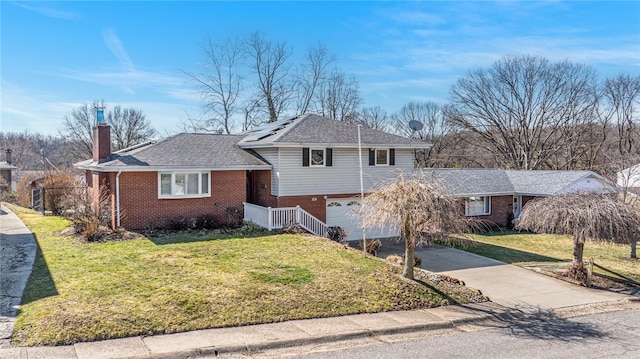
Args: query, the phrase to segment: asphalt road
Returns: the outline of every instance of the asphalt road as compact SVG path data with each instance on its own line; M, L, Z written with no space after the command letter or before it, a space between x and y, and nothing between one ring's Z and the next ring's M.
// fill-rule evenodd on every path
M254 353L250 358L294 358L301 359L334 358L364 359L387 358L401 359L432 358L472 358L476 359L519 358L538 358L640 358L640 309L597 314L567 319L558 318L548 314L516 316L504 322L504 327L482 330L478 329L463 333L451 331L441 332L434 336L423 338L373 338L369 341L362 341L317 347L302 347L270 352ZM248 356L234 356L238 358Z

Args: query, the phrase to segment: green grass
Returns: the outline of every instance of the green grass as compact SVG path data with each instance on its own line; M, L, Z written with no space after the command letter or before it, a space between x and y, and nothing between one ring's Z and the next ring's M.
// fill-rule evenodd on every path
M520 266L535 264L548 264L558 262L568 262L572 261L573 246L572 237L556 235L523 233L511 231L489 233L472 235L473 243L464 249L474 253ZM629 246L625 245L597 242L587 240L584 249L584 260L588 261L592 257L595 263L619 273L640 280L640 261L628 260L629 252Z
M30 210L12 207L37 237L38 249L33 272L28 281L14 331L13 345L57 345L138 335L169 333L208 328L275 322L287 320L438 306L454 303L465 303L478 296L476 291L462 287L457 289L431 282L421 285L399 279L400 268L371 257L364 258L361 252L318 237L293 235L273 235L249 238L179 236L98 243L87 243L73 237L61 235L70 222L55 216L42 216Z

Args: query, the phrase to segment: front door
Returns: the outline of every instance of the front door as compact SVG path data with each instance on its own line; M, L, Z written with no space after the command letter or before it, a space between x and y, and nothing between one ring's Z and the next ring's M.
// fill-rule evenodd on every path
M518 195L514 195L513 198L513 217L514 219L518 219L521 211L522 205L522 196Z

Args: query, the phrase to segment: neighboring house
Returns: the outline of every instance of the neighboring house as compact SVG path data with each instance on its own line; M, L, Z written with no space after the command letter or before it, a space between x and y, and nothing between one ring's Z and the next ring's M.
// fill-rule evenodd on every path
M617 184L624 189L632 192L636 194L640 194L640 164L627 168L617 173Z
M425 178L438 181L456 196L464 199L464 210L466 216L475 216L501 227L511 226L511 221L518 218L521 210L526 203L533 198L573 192L619 193L619 188L614 183L592 171L516 170L490 169L422 169Z
M163 226L174 218L194 218L201 215L211 215L224 218L229 208L241 208L248 219L259 221L256 214L247 217L247 211L297 206L327 226L338 225L346 228L353 240L361 230L357 217L351 215L351 209L359 206L360 182L359 164L362 160L364 193L368 193L375 184L395 177L399 171L410 172L414 171L414 150L428 148L430 144L367 128L360 128L361 154L358 149L358 126L314 115L307 114L267 124L239 135L207 134L181 134L111 153L109 126L101 123L94 127L94 158L74 165L87 172L87 184L91 189L103 184L108 187L113 210L113 227L144 228L152 224ZM389 235L381 231L370 230L368 235L376 236Z
M15 181L13 177L13 173L17 168L12 163L12 157L11 159L12 149L6 149L5 155L7 160L0 162L0 192L4 191L11 192L15 192Z

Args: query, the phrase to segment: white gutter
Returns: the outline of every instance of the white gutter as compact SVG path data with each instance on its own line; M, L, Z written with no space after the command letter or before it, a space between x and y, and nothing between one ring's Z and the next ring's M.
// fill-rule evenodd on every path
M120 220L121 220L120 211L120 195L119 180L119 176L120 176L122 172L120 169L116 175L116 222L116 226L118 229L121 225Z

